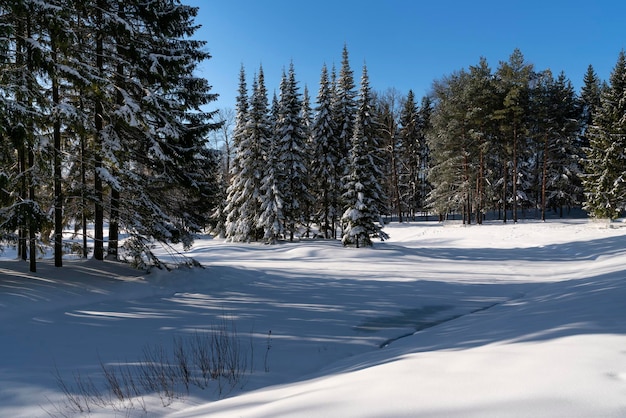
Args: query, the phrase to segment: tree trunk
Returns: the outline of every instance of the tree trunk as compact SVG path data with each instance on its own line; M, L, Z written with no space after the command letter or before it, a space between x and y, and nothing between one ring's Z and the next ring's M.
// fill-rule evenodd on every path
M95 200L94 223L94 259L99 260L104 260L104 238L103 234L104 224L103 195L103 183L100 171L102 168L102 159L101 155L102 149L102 142L101 133L103 129L103 105L100 97L96 97L95 104L95 114L94 116L95 131L94 169L94 184ZM104 63L103 60L104 47L103 42L103 32L97 33L96 48L96 68L102 76ZM102 22L101 2L98 2L98 22Z
M518 222L518 216L517 211L518 207L517 202L517 128L518 127L514 126L513 139L513 152L512 181L513 203L513 222L516 223Z
M502 199L503 219L503 223L507 223L507 192L508 174L508 170L507 163L506 161L502 164L504 164L503 171L503 181L502 194L503 192Z
M547 180L546 177L547 173L548 151L548 139L546 134L544 140L544 153L542 173L541 197L541 217L542 221L546 221L546 184Z
M29 267L30 272L36 272L36 258L37 254L36 245L36 231L38 226L36 225L35 220L34 213L31 213L29 224L29 240L30 244ZM34 182L31 174L29 177L28 199L34 204L35 200L35 191ZM34 150L30 146L28 158L29 167L32 171L34 164Z
M62 176L60 155L61 149L61 122L58 115L53 124L53 166L54 188L54 261L55 267L62 267L63 246L62 242L63 220ZM52 78L52 93L53 103L56 108L60 105L59 88L58 78L55 71ZM57 62L56 40L52 39L52 56L53 62Z

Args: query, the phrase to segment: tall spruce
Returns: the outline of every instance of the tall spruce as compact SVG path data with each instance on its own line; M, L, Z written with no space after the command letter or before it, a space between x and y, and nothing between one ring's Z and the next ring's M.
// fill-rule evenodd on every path
M619 54L617 62L611 73L608 87L602 92L600 106L594 114L592 124L588 129L589 146L584 166L585 173L583 182L586 200L584 207L593 217L615 219L624 210L626 203L626 147L626 85L626 54L623 49Z
M601 83L592 65L589 65L583 79L583 85L581 89L580 96L582 116L582 133L579 138L581 147L586 148L589 146L589 140L587 136L587 131L593 122L593 117L601 105Z
M226 235L229 240L246 242L261 240L265 236L263 228L259 226L258 222L261 212L262 182L267 168L265 164L266 155L272 136L272 128L270 120L270 113L263 69L261 66L258 75L254 78L248 111L245 117L245 127L236 132L236 159L238 172L234 172L231 180L232 188L229 198L234 198L228 204L230 209L229 222ZM238 112L238 121L240 117Z
M341 66L338 77L332 76L336 71L331 72L331 83L334 87L334 99L333 114L335 119L337 143L336 144L339 157L339 161L335 168L336 183L340 185L340 189L345 188L342 182L350 163L350 155L351 141L353 134L357 104L356 100L357 94L353 71L350 66L349 53L346 45L343 46ZM339 218L346 203L341 200L341 194L334 204L334 211Z
M298 226L306 223L305 216L311 203L311 199L308 187L307 160L307 139L302 116L302 103L295 75L293 62L289 68L288 74L283 76L280 88L280 97L275 132L278 150L278 155L281 165L281 172L284 201L283 213L284 215L285 229L290 241L294 239Z
M244 193L246 180L244 167L245 155L246 151L243 147L246 143L247 127L249 104L245 72L243 65L240 70L238 94L236 98L236 113L235 124L233 132L233 158L230 166L229 181L226 202L224 211L226 215L226 219L223 233L225 237L234 237L238 234L237 229L240 216L240 206L245 198Z
M349 156L348 172L343 181L345 192L343 196L346 203L346 208L342 218L344 229L342 240L344 246L353 246L359 247L372 245L371 237L387 238L387 234L382 230L383 224L381 213L386 198L382 186L383 174L380 167L383 159L378 136L378 130L373 119L372 98L366 65L362 74L357 109Z
M340 157L337 141L335 120L333 116L332 90L326 65L323 65L321 73L314 119L311 130L312 154L312 161L310 177L312 194L316 203L315 207L314 218L319 225L321 234L327 239L334 236L336 214L334 205L338 200L339 183L337 173Z

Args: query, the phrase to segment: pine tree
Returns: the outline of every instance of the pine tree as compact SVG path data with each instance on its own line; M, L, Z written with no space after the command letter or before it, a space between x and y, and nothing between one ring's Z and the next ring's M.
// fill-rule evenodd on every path
M467 93L470 75L464 70L453 74L436 83L434 87L435 96L438 103L432 119L432 128L429 134L429 147L431 151L432 166L428 176L433 185L433 189L428 197L429 206L437 212L441 217L458 212L462 212L466 215L467 204L472 198L477 151L470 135L472 126L469 117L469 111L472 107L471 100Z
M529 149L525 143L528 127L529 85L533 70L532 65L525 62L524 56L519 49L515 49L507 62L501 62L496 74L498 89L502 99L500 108L496 113L496 117L500 122L501 136L502 165L502 176L503 193L502 202L505 207L504 214L504 222L507 222L506 205L508 198L509 166L511 170L511 194L513 221L517 223L519 201L522 196L518 192L518 187L523 177L520 164L525 150Z
M344 246L353 245L357 247L372 245L371 237L387 238L387 234L382 231L383 225L381 214L381 210L386 199L383 192L381 184L383 175L380 166L382 159L379 139L377 135L377 128L374 124L372 112L372 100L367 69L364 65L361 81L361 86L358 101L358 108L355 120L350 152L350 161L348 173L344 179L345 191L343 198L347 203L342 219L344 226L344 232L342 242Z
M468 89L467 94L470 100L470 105L467 116L470 124L469 134L474 152L473 168L475 172L475 182L473 198L467 203L466 210L468 214L475 213L476 222L481 224L487 207L493 199L494 192L487 187L489 183L495 183L495 179L490 178L489 160L494 144L494 140L497 136L498 127L494 121L494 115L498 106L497 101L496 86L493 80L493 74L484 56L477 65L469 67Z
M537 145L536 151L538 168L541 172L538 176L540 180L538 184L540 189L537 200L541 209L541 219L545 220L547 208L562 210L563 206L571 207L579 202L581 190L579 180L579 176L581 172L579 161L581 157L577 139L580 132L580 118L581 114L573 87L562 72L555 81L550 70L538 74L533 90L531 106L532 106L534 141Z
M609 87L602 93L600 106L594 115L592 125L588 128L589 147L584 165L585 173L583 180L586 200L584 207L593 217L615 219L623 211L626 203L626 155L624 151L626 147L626 113L626 53L622 49L610 77Z

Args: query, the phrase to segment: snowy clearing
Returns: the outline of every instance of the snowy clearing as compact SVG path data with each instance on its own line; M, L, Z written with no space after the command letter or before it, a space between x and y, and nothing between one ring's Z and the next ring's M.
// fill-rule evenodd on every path
M311 241L274 245L234 244L208 238L199 240L189 253L207 268L142 274L117 263L67 260L61 270L42 260L35 275L9 251L0 256L0 416L23 417L75 416L57 382L60 376L69 386L81 379L103 384L102 365L136 364L148 346L169 348L175 340L213 331L222 323L235 330L247 361L245 378L231 387L182 390L165 408L158 395L144 395L113 408L92 406L89 416L224 417L458 417L626 417L626 228L613 228L583 220L569 220L461 227L429 222L387 226L391 239L366 249L343 248L339 242Z

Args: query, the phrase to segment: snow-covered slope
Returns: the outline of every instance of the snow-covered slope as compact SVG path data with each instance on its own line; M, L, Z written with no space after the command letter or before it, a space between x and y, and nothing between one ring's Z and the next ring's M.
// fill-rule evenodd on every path
M142 275L112 263L69 262L60 270L42 264L36 276L26 272L27 266L14 260L0 261L0 416L44 416L67 413L54 371L70 380L78 374L102 381L100 363L135 362L147 344L172 345L172 338L209 330L224 317L235 326L254 361L243 390L234 389L227 399L215 400L215 393L194 390L164 409L156 396L144 398L149 416L201 417L267 417L288 416L361 417L418 416L431 417L538 416L553 417L626 416L626 228L610 228L580 220L459 227L430 223L389 225L390 240L369 249L344 248L337 242L311 241L273 246L233 244L209 239L200 240L189 253L207 267L203 270L183 270ZM145 410L136 408L117 410L94 408L91 416L145 416Z

